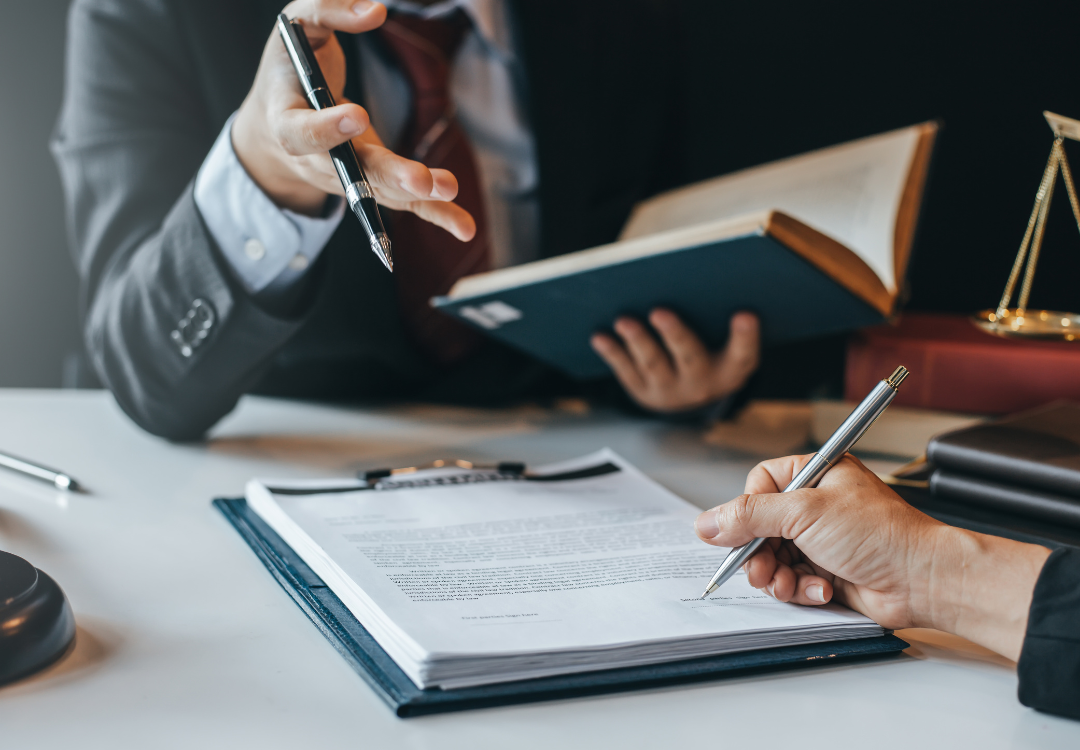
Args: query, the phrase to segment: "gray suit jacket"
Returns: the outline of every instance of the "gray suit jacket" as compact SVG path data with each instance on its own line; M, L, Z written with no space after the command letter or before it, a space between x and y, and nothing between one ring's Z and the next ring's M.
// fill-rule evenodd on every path
M357 223L346 217L302 287L289 299L264 299L247 294L237 283L204 224L192 197L192 181L222 125L246 95L281 0L75 0L70 13L65 97L53 144L65 188L70 239L80 274L85 345L96 372L128 415L149 432L180 440L197 438L232 408L245 391L322 399L431 398L484 402L503 401L558 385L558 379L540 365L493 345L446 372L428 363L406 336L398 319L393 279L366 248ZM539 161L542 253L551 256L613 240L635 201L678 181L680 166L668 162L678 107L673 3L662 0L599 0L577 5L568 19L563 5L542 0L518 0L512 4ZM346 94L363 102L354 82ZM348 54L356 47L343 39Z

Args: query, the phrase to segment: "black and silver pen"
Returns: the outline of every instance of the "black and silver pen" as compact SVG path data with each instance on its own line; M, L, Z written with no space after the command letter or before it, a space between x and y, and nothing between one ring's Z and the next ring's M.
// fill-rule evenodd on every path
M85 492L85 488L71 476L57 470L32 463L24 459L18 458L9 454L0 453L0 467L52 484L58 489L76 492Z
M384 227L373 192L350 142L346 142L330 150L330 156L344 188L348 203L366 231L371 249L389 270L393 272L393 262L390 241ZM277 28L311 107L316 110L335 106L335 102L313 52L301 23L291 20L283 13L277 17Z
M879 382L810 460L785 488L783 493L815 486L834 463L850 450L895 398L899 386L910 373L905 367L900 366L887 378ZM708 584L700 599L704 599L734 575L765 540L758 538L743 546L731 550Z

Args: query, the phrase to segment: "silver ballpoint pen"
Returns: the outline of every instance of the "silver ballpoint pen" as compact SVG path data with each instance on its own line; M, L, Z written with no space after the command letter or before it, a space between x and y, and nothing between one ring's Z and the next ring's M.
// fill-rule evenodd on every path
M782 491L787 492L815 486L836 461L849 451L890 404L897 394L899 386L910 373L905 367L900 366L886 379L878 383L821 448ZM704 599L731 578L753 554L765 540L760 538L740 547L732 549L709 582L700 599Z
M0 467L53 484L58 489L76 492L85 492L85 488L72 477L62 472L35 464L8 454L0 453Z

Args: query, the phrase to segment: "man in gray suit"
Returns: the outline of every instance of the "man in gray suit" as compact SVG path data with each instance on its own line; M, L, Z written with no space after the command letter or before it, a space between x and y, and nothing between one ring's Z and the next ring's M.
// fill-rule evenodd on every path
M576 250L613 240L635 202L680 180L668 144L679 138L677 6L660 0L600 0L570 9L547 2L482 0L398 3L388 24L385 7L367 0L297 0L284 10L303 22L340 105L320 112L309 110L274 29L275 0L75 0L69 21L67 88L53 146L65 186L70 231L82 281L85 343L95 370L133 420L153 433L180 440L200 437L248 391L308 398L355 400L414 398L496 403L567 388L555 373L517 353L453 330L416 305L466 273ZM672 313L656 310L649 320L659 339L637 320L616 320L616 336L596 336L594 346L632 397L648 409L671 412L715 404L742 386L758 362L757 325L752 315L735 316L727 349L711 354ZM424 239L395 245L406 273L388 275L368 250L357 222L343 216L342 191L325 152L351 139L389 216L390 235ZM473 263L434 277L427 271L465 247ZM416 132L434 110L434 126Z

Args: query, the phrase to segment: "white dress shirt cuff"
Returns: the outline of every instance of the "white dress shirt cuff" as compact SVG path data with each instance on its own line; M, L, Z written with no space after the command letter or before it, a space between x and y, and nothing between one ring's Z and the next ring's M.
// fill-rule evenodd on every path
M317 258L336 230L345 212L345 200L337 196L328 199L325 217L317 218L278 208L250 177L237 158L231 142L231 129L235 113L226 123L202 165L195 181L194 200L211 234L237 277L248 292L254 294L271 287L276 291L282 291L300 279Z

